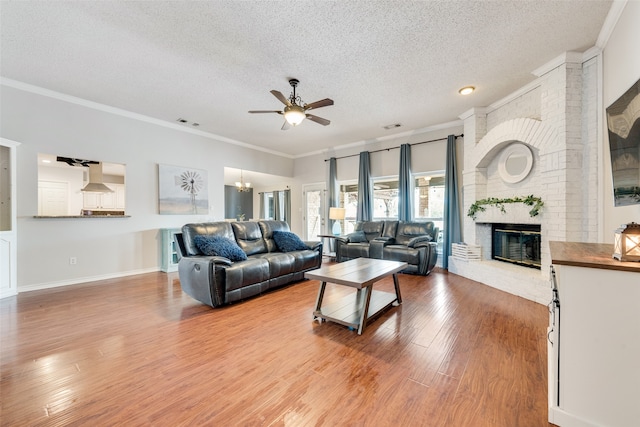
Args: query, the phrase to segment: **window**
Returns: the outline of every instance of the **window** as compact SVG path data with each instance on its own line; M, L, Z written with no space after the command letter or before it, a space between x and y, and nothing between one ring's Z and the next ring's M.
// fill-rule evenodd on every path
M414 218L417 220L442 221L444 210L444 175L424 175L415 178L414 207Z
M264 212L265 218L263 219L272 220L273 220L274 216L274 212L273 193L271 192L266 192L264 193L263 194L264 200L265 214Z
M274 192L266 192L261 194L264 199L265 215L264 219L273 220L275 219L274 197ZM284 212L284 201L285 191L278 191L279 201L279 208L282 216Z
M373 180L373 219L377 221L388 219L397 219L398 215L398 180L396 176L391 178L382 178ZM358 194L357 182L340 185L340 205L346 208L343 227L344 233L349 233L353 231L356 223Z
M442 232L443 226L444 198L444 172L415 175L414 204L414 221L433 221ZM398 219L398 177L392 177L373 179L374 195L373 207L374 211L374 220ZM356 182L340 184L340 206L347 208L343 228L345 234L353 231L356 223L358 191Z

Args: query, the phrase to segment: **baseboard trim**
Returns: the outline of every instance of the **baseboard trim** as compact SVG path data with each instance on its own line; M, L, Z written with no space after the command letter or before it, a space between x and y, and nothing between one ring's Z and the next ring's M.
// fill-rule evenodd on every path
M141 269L102 275L90 276L83 277L67 280L58 281L35 284L23 286L18 285L17 293L29 292L32 291L56 288L72 285L98 281L123 277L160 271L160 267L152 267L154 268Z
M548 421L553 424L564 427L605 427L590 421L586 420L575 415L576 414L569 413L556 406L551 406L549 409L549 414Z
M7 297L15 296L17 293L18 292L14 289L2 289L4 290L0 291L0 299L9 298Z

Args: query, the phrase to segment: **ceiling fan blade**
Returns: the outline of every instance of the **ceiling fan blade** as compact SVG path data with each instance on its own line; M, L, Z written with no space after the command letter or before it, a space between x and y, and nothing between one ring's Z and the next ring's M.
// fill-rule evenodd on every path
M276 90L271 90L270 92L279 100L284 104L288 106L291 106L291 102L280 92Z
M287 130L291 128L291 126L285 119L285 121L281 129L282 130Z
M308 119L324 126L326 126L330 124L330 121L326 119L310 114L306 114L306 118Z
M334 104L334 101L328 98L321 100L308 104L304 107L305 110L316 109L322 107L329 106Z
M252 113L274 113L283 114L282 111L274 110L252 110L247 112Z

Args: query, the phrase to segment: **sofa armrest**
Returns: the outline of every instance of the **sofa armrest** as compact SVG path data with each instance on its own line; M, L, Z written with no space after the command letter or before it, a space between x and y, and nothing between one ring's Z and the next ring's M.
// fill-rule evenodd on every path
M211 263L222 265L231 266L233 263L230 259L225 257L219 256L205 256L201 258L209 258Z
M422 236L417 236L412 238L407 242L407 246L411 248L417 247L418 244L427 243L429 243L433 241L432 237L429 235L420 235ZM425 246L427 245L423 245L421 246Z
M426 240L421 240L417 242L413 245L414 248L425 247L437 247L437 243L433 241L425 239Z
M435 266L437 261L437 243L432 241L423 240L415 244L414 248L425 253L419 265L419 269L418 273L422 275L428 275L432 270Z
M336 260L337 262L341 262L345 261L343 252L345 247L350 243L350 240L348 235L342 235L340 236L336 236L335 239L335 246Z
M319 251L321 252L322 251L322 247L323 245L321 241L304 241L302 242L310 248L308 249Z
M181 258L178 264L179 277L182 290L190 296L200 302L213 307L221 306L224 302L224 283L218 283L216 273L219 269L224 269L232 265L232 262L227 258L216 256L190 256Z
M369 257L371 258L384 259L383 251L385 246L395 243L395 238L389 237L377 237L370 241Z
M385 246L391 244L395 244L395 238L391 237L377 237L373 239L373 241L382 242Z

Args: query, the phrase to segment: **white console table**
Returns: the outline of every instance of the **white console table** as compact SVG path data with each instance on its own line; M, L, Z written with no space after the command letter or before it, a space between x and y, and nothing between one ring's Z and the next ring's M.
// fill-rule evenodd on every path
M640 263L622 262L612 259L613 245L607 244L550 242L552 264L556 275L560 309L555 315L556 326L550 326L550 338L554 343L549 345L549 422L562 427L637 427L640 422Z

